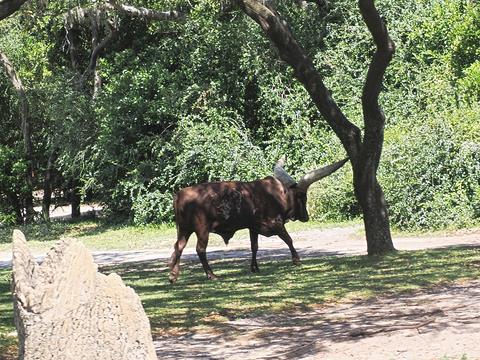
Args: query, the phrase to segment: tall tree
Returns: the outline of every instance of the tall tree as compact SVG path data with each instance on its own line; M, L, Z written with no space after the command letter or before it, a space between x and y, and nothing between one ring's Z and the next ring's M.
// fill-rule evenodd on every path
M266 35L278 50L280 57L293 68L295 76L303 85L320 112L341 141L350 158L353 170L355 195L362 208L366 234L368 255L380 254L395 250L391 236L387 206L382 189L376 177L383 145L385 117L379 105L378 100L385 71L389 64L395 51L395 46L372 0L359 0L360 11L376 45L376 50L371 61L362 92L362 103L365 131L363 138L360 129L348 120L330 94L313 62L293 36L286 21L280 17L271 2L252 0L235 0L245 13L258 23Z
M183 19L185 14L177 10L162 11L128 5L112 0L104 2L100 2L84 7L74 7L64 14L64 25L72 69L77 74L76 91L87 95L93 103L102 89L102 80L99 70L99 60L121 31L121 21L117 20L118 15L133 18L140 18L150 21L172 21ZM80 216L81 182L78 178L70 181L70 200L72 208L71 217L75 218ZM88 28L91 48L87 66L82 67L86 70L81 70L80 42L79 35Z
M28 192L25 197L25 205L26 213L25 220L28 222L33 221L35 213L33 205L33 196L32 192L33 188L33 156L31 136L31 126L29 120L29 110L27 97L25 88L12 63L4 53L0 52L0 63L4 68L19 98L20 108L21 124L24 146L24 153L27 166L25 174L26 184L27 182ZM0 3L0 20L4 19L16 12L28 0L2 0Z
M26 211L25 218L27 222L33 221L35 213L33 205L33 197L32 193L33 189L33 150L31 136L31 126L30 122L28 100L26 94L26 90L12 63L4 53L0 52L0 64L5 70L18 96L20 105L20 121L23 139L23 147L26 164L25 178L28 190L24 197L24 207Z

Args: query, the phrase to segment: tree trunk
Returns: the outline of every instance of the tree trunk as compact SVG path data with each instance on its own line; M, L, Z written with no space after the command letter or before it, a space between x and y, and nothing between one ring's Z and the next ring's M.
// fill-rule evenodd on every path
M0 20L1 20L11 15L21 8L20 7L28 0L2 0L0 3Z
M391 237L390 228L387 205L380 185L375 177L372 182L363 182L357 178L354 179L355 194L362 208L367 242L367 250L369 255L378 255L395 250Z
M76 184L72 187L70 195L71 207L71 215L72 219L79 218L81 214L80 206L81 204L81 197L79 189L77 185L76 186L77 182L74 183Z
M245 13L258 23L270 40L276 47L281 58L291 66L297 79L302 83L322 115L341 141L350 159L354 174L354 185L356 197L362 208L365 226L368 254L372 255L394 250L389 227L388 213L383 193L376 177L376 173L379 163L382 150L385 118L378 104L378 100L384 73L394 53L394 45L388 34L387 30L376 9L372 0L360 0L359 5L363 18L373 38L377 48L370 65L362 94L362 106L364 115L365 133L363 140L360 129L348 120L332 97L325 85L322 77L315 67L312 60L301 47L293 36L286 22L278 14L270 3L257 0L236 0L239 5Z
M14 318L19 338L19 360L57 359L74 360L89 360L112 359L125 360L138 359L157 360L150 330L150 325L139 298L133 289L125 286L117 274L104 275L99 273L91 255L82 243L72 240L62 240L48 253L42 264L38 265L29 250L24 235L16 229L13 236L12 288L14 305Z
M53 174L53 163L55 160L56 154L55 150L51 152L47 161L47 166L45 170L44 179L44 184L43 188L44 192L42 203L42 214L44 221L49 222L50 220L50 210L52 190Z

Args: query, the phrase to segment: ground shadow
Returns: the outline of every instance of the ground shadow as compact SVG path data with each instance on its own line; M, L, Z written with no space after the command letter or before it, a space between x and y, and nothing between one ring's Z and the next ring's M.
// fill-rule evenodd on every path
M423 313L382 313L381 308L373 306L368 311L360 307L355 316L340 320L334 316L327 320L322 312L317 320L312 316L318 307L333 299L351 299L359 296L363 298L392 293L403 293L410 294L413 290L463 278L480 277L480 253L477 247L465 248L454 247L449 249L401 252L382 257L355 256L339 257L340 253L309 249L305 250L302 266L292 266L288 249L266 249L262 251L259 274L249 273L249 252L245 250L239 251L211 251L209 255L213 269L222 278L218 281L207 281L195 253L183 258L182 272L177 283L171 286L168 281L168 271L165 259L103 267L103 272L117 271L126 282L140 294L154 331L154 336L161 343L175 339L175 346L161 346L161 357L169 359L198 358L218 359L225 358L224 353L215 353L219 349L226 350L233 339L244 336L241 349L236 349L235 356L241 357L242 351L249 352L265 347L276 349L275 358L294 358L303 354L319 352L322 346L318 339L338 339L344 341L354 341L356 337L366 336L378 327L378 323L382 318L393 325L397 316L407 327L422 320ZM390 302L386 301L382 306L394 309L396 296ZM269 316L275 316L275 324L269 324ZM214 343L218 346L214 349L203 346ZM201 332L204 327L209 329L208 333ZM178 331L172 339L171 334L173 330Z

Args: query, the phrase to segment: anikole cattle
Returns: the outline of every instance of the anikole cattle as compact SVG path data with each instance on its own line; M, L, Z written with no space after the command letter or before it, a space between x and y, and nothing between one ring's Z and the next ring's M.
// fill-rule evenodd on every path
M264 179L250 182L241 182L237 181L205 183L196 185L182 189L175 195L174 202L175 219L177 228L177 238L170 262L170 279L172 283L177 280L180 268L179 263L182 252L191 234L195 232L197 239L196 250L208 278L215 279L216 277L208 263L206 255L209 233L213 232L222 236L226 244L237 230L249 228L252 254L251 265L251 271L255 273L258 269L256 257L258 246L258 235L270 236L277 235L287 244L290 249L294 265L300 263L298 255L292 243L292 239L286 230L284 224L289 220L309 221L306 207L307 191L310 185L340 168L347 162L348 158L319 169L308 172L297 183L283 168L283 159L274 166L274 177L268 177Z

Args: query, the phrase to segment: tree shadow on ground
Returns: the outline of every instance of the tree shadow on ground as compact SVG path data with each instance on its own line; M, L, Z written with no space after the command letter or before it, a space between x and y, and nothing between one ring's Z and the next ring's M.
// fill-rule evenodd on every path
M183 259L182 271L176 285L169 284L166 260L142 262L103 267L102 272L118 272L127 284L131 286L139 293L154 328L160 331L173 328L185 329L200 325L223 326L226 320L255 317L260 314L302 309L331 300L358 297L364 298L387 293L409 291L463 278L474 278L480 276L480 250L476 248L455 248L449 249L397 253L382 257L354 256L343 257L323 255L321 251L311 253L309 258L304 258L301 266L292 266L288 252L281 250L264 250L259 273L253 274L249 271L249 257L238 257L239 253L233 254L229 251L208 253L212 267L221 278L217 281L208 281L195 255Z
M162 334L156 337L156 347L159 358L166 359L225 359L296 359L308 356L317 356L328 349L328 343L346 343L355 348L359 339L371 336L388 334L398 331L409 331L409 336L440 331L449 327L455 327L465 333L477 334L480 326L477 321L480 310L480 291L478 281L460 285L438 286L425 291L375 298L364 301L350 301L346 303L316 306L308 310L299 310L226 321L224 325L211 332L202 330L190 331L180 334Z

